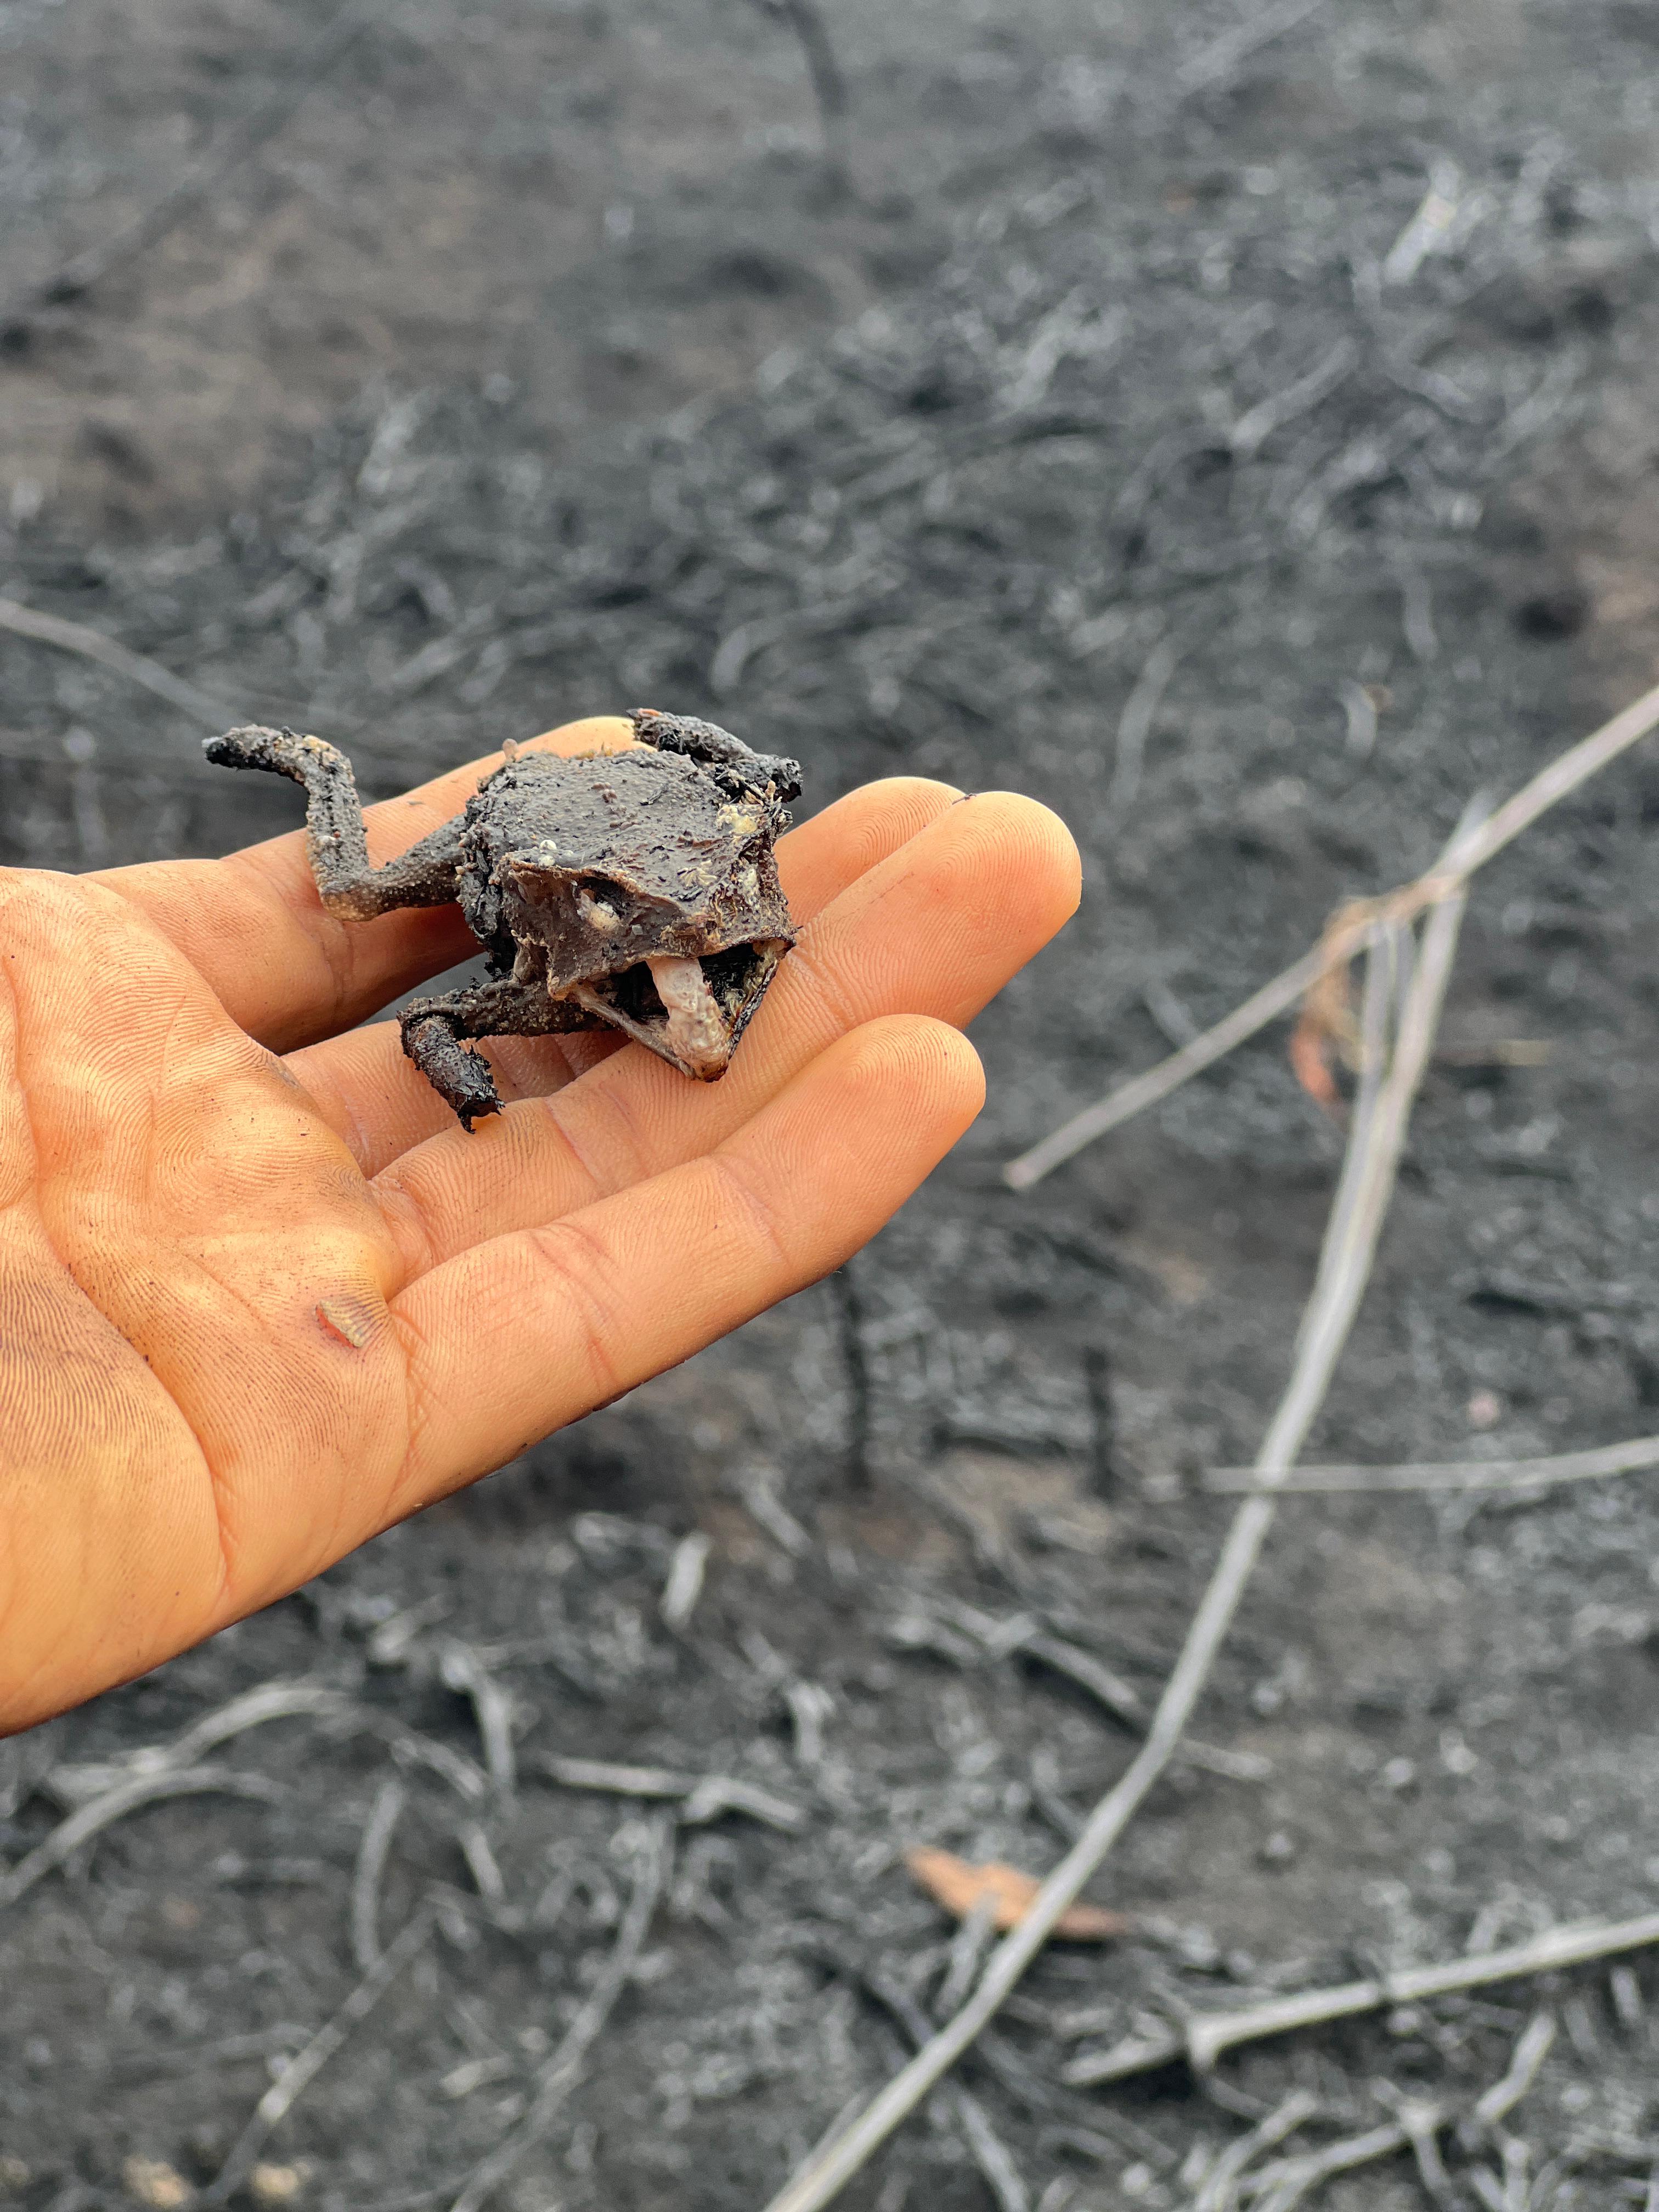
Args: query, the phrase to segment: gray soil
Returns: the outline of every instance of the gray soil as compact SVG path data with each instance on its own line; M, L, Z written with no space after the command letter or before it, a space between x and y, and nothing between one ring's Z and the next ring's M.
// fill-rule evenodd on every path
M1659 650L1659 35L1642 0L1330 0L1297 23L1262 0L834 9L850 101L839 184L788 21L735 0L386 7L175 226L70 298L52 280L298 83L330 15L310 0L6 0L0 6L0 592L97 628L186 678L235 719L283 719L344 743L377 794L556 720L653 701L804 759L810 805L893 769L1030 791L1067 817L1087 856L1083 915L979 1026L992 1103L954 1158L853 1267L158 1673L0 1749L0 1844L15 1864L125 1759L274 1680L332 1692L199 1754L247 1789L144 1806L31 1887L0 1926L0 2182L28 2212L174 2201L230 2167L237 2200L341 2212L445 2204L533 2106L544 2061L594 1992L672 1831L666 1886L580 2078L492 2202L520 2212L757 2211L840 2112L900 2063L893 1995L935 2006L952 1931L903 1868L916 1843L1043 1872L1135 1740L1052 1652L1157 1694L1227 1524L1202 1471L1250 1457L1285 1376L1341 1141L1296 1085L1278 1029L1022 1198L997 1164L1238 1000L1305 946L1336 904L1421 869L1477 787L1504 793L1652 678ZM1639 2203L1659 2151L1651 1963L1581 1971L1261 2043L1200 2082L1178 2065L1110 2088L1066 2087L1067 2061L1144 2026L1651 1908L1659 1882L1659 1618L1651 1475L1474 1502L1372 1496L1287 1503L1196 1727L1249 1778L1176 1767L1091 1892L1133 1920L1115 1946L1051 1948L963 2075L1000 2154L941 2098L845 2194L859 2212L1186 2206L1214 2155L1299 2087L1317 2104L1294 2148L1367 2131L1412 2099L1466 2116L1540 2008L1560 2031L1502 2147L1475 2126L1322 2186L1330 2207ZM1309 1457L1373 1462L1540 1455L1659 1426L1656 755L1638 750L1480 878L1373 1289ZM230 848L295 821L291 790L208 769L179 713L82 660L1 640L4 859L60 868ZM252 2157L249 2116L373 1956L362 1906L415 1954ZM737 1778L763 1798L635 1800L571 1784L573 1758ZM674 1628L659 1600L691 1534L710 1546L700 1601ZM1435 175L1455 213L1419 266L1397 245ZM365 1831L405 1794L373 1896Z

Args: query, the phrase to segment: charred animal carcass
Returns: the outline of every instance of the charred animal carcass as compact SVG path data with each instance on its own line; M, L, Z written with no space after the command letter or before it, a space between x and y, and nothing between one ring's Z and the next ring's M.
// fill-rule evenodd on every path
M793 937L774 848L801 781L796 762L756 754L729 733L703 721L641 708L631 716L639 746L571 757L512 750L458 816L384 867L371 868L352 767L335 747L315 737L246 726L205 744L213 763L283 774L306 787L307 852L324 906L347 921L456 900L489 960L490 981L411 1004L400 1016L404 1049L467 1127L501 1107L488 1062L463 1039L615 1027L697 1080L720 1078Z

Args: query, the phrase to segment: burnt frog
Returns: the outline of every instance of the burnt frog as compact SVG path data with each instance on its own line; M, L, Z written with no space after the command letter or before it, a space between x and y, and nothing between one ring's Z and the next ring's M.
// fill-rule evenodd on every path
M371 868L353 769L343 752L319 738L250 725L205 742L214 763L283 774L306 788L307 854L325 908L348 921L454 900L488 957L490 981L411 1003L399 1016L404 1050L467 1127L501 1107L488 1062L463 1039L506 1035L532 1036L613 1026L697 1080L718 1080L794 937L776 868L775 844L801 781L795 761L757 754L728 732L702 720L641 708L631 715L638 747L567 757L512 748L459 814L384 867Z

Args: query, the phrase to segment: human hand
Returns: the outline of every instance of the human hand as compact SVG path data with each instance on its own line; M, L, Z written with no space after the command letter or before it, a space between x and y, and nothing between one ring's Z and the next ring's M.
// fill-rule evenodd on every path
M489 1045L506 1109L470 1136L401 1053L395 1023L354 1027L400 993L475 950L454 908L403 911L368 923L336 923L320 907L298 832L219 861L156 864L81 878L0 870L0 1728L20 1728L148 1668L292 1589L371 1535L488 1471L835 1267L876 1231L968 1127L982 1098L977 1057L957 1030L1068 917L1077 900L1077 854L1062 825L1033 801L902 778L856 791L783 840L779 860L800 934L723 1083L694 1085L643 1048L587 1034ZM487 763L477 763L368 813L377 865L459 811ZM535 742L567 753L625 741L629 725L610 718L572 725Z

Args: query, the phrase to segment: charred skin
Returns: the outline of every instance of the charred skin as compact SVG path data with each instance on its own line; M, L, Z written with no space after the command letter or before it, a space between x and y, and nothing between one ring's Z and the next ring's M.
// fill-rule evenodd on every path
M642 1043L693 1079L718 1081L795 936L776 872L775 844L801 783L796 762L755 754L728 732L705 722L641 708L632 715L639 748L574 757L511 752L458 816L385 868L372 868L351 765L337 749L317 738L249 725L207 743L210 760L286 775L306 789L307 853L324 905L344 920L365 920L397 908L457 901L493 972L487 982L411 1004L399 1017L404 1050L469 1129L502 1105L487 1060L465 1041L500 1035L534 1036L611 1027Z

